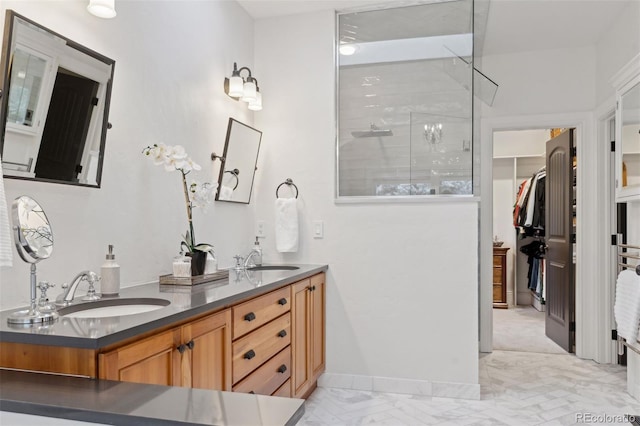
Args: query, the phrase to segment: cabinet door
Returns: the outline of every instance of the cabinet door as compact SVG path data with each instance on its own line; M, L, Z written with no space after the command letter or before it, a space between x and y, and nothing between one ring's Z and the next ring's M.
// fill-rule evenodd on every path
M311 375L309 364L309 355L311 348L310 304L311 290L310 280L306 279L292 285L292 297L293 301L292 306L292 361L293 365L292 372L292 393L296 398L304 394L310 385Z
M292 285L292 297L293 301L292 308L292 348L293 368L291 381L293 397L304 397L309 390L313 388L318 377L325 370L325 274L318 274L306 280L301 281Z
M310 311L311 319L310 323L311 333L311 347L310 354L311 358L310 363L313 380L317 380L317 377L324 371L325 365L325 284L324 282L325 274L320 274L315 276L311 277L311 313Z
M180 343L180 329L176 328L142 340L99 355L99 378L111 380L150 384L169 385L176 385L180 383L180 372L179 365L180 355L176 348Z
M185 346L180 362L182 375L181 386L214 390L231 390L231 310L226 310L188 324L182 327L182 341Z

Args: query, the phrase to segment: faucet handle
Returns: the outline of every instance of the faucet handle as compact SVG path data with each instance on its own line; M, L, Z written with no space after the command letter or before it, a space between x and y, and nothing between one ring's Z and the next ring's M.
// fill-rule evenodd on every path
M239 255L234 255L236 256L233 256L236 261L236 264L234 269L238 271L243 269L242 263L243 259L243 257Z
M47 281L40 281L37 286L40 290L41 294L40 299L42 301L46 301L47 299L47 295L46 293L49 288L55 287L55 284L52 284Z
M52 284L47 281L40 281L37 286L40 290L42 293L46 294L47 289L55 287L55 284Z
M97 296L94 285L102 278L94 272L89 271L83 278L88 282L89 287L86 296L81 299L84 301L93 301L98 300L101 298L98 294Z

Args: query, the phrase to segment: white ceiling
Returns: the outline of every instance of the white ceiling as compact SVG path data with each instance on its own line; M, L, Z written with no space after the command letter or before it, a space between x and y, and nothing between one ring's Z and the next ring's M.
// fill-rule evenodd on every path
M478 17L478 10L487 10L485 2L489 2L484 42L481 48L483 55L510 53L524 51L579 47L596 44L601 37L628 4L639 0L476 0L476 18L481 21L483 16ZM237 0L254 19L308 13L323 10L339 10L387 5L397 6L420 3L420 1L402 0L389 1L373 0ZM476 35L482 36L482 21L476 25Z

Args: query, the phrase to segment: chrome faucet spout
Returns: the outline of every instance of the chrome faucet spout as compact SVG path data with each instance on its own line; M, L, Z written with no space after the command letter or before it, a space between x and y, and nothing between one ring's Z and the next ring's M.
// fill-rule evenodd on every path
M82 300L98 300L101 296L96 295L94 285L101 279L96 273L86 270L77 274L72 280L70 285L67 285L64 293L58 298L61 303L66 306L72 302L75 296L75 293L79 285L83 281L87 281L89 285L87 295ZM65 288L65 284L63 284L62 288Z
M253 262L253 258L256 254L257 255L261 256L262 253L258 250L257 249L253 249L247 256L244 262L244 269L245 269L257 266L255 262Z

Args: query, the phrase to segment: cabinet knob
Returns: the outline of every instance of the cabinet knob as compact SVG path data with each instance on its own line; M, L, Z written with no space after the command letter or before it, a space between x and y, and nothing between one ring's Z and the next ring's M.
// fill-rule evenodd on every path
M287 336L287 334L286 330L281 330L278 334L278 336L282 338L286 336Z
M195 344L196 343L192 340L190 340L186 345L191 351L194 348Z
M250 394L254 394L256 393L252 390L253 391L247 392Z
M186 350L186 346L183 344L182 344L178 346L177 349L181 354L185 352Z
M244 359L250 360L251 359L256 355L254 351L255 350L250 350L244 354Z
M280 366L277 371L280 373L285 373L287 370L286 364L285 366L284 364Z
M256 316L252 311L244 316L244 320L249 322L255 320L256 318Z
M281 305L285 305L287 304L287 300L286 298L282 298L278 300L278 304Z

